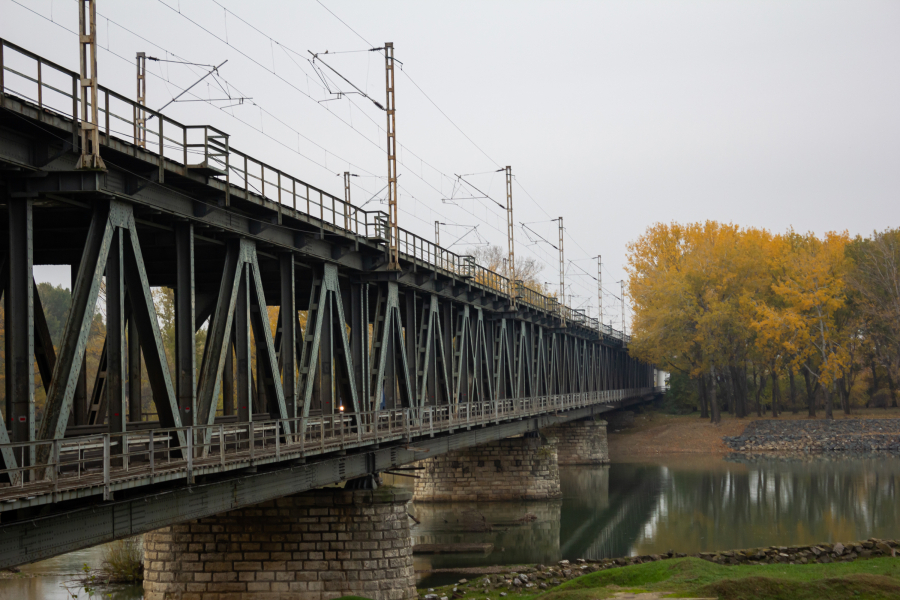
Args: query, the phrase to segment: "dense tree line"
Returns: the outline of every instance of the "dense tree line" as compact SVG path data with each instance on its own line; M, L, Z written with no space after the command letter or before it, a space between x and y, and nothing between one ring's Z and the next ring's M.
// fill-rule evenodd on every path
M631 352L672 372L673 397L684 404L699 404L702 415L717 423L724 408L739 417L769 409L775 414L804 405L812 417L820 407L829 419L837 405L848 414L853 406L897 406L897 382L900 353L900 228L850 238L847 233L801 234L791 230L782 234L708 221L691 224L656 224L628 246L628 290L635 309Z

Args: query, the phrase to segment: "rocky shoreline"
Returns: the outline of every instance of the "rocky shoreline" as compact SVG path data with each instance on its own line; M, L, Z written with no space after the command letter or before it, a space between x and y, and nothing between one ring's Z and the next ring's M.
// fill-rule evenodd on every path
M900 456L900 419L791 420L758 420L750 422L741 435L722 437L724 443L733 451L744 453L763 453L770 452L799 454L840 453L844 455L891 455Z
M825 564L880 557L897 557L900 552L900 540L886 540L871 538L864 541L844 543L825 543L808 546L783 546L687 554L670 551L666 553L595 560L578 559L574 561L563 560L552 566L537 565L527 566L491 567L488 575L471 580L461 579L455 584L419 591L420 597L426 600L446 600L463 598L471 592L473 597L505 597L510 594L536 594L588 573L674 558L695 557L721 565L804 564Z

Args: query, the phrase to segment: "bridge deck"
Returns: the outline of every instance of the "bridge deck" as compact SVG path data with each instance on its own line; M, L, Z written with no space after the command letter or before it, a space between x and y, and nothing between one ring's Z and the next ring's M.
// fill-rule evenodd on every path
M406 409L360 414L360 426L351 415L181 428L193 447L190 460L183 458L174 441L176 430L149 430L153 434L142 433L138 450L133 449L135 433L105 434L42 442L8 444L3 447L18 449L50 445L53 449L49 464L0 471L11 476L14 483L0 488L0 512L95 496L108 500L118 491L181 479L191 483L199 477L281 462L288 462L400 440L408 441L438 434L590 406L608 404L655 393L651 388L504 401L495 406L482 403L460 404L455 411L433 407L418 411ZM283 435L285 424L292 432L305 431L304 435ZM127 445L131 450L124 456L116 450ZM151 452L149 439L155 444Z

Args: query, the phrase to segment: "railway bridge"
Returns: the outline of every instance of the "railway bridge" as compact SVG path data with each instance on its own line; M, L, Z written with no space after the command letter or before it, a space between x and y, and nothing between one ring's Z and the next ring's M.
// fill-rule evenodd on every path
M4 301L5 399L0 437L0 569L129 536L170 527L159 539L177 543L177 527L202 537L214 516L243 510L247 519L260 517L252 507L266 502L315 516L295 494L344 481L357 490L314 500L341 512L364 501L398 506L402 499L377 495L370 476L447 452L514 436L533 436L540 428L596 415L656 394L654 368L628 356L628 336L402 228L392 228L386 213L365 210L236 149L229 135L211 126L182 124L140 103L5 40L0 40L0 289ZM225 576L208 572L214 558L200 559L197 579L162 581L146 597L178 597L190 589L256 591L300 590L324 598L349 589L345 572L336 588L323 573L341 571L326 558L298 558L293 571L320 569L318 580L273 579L252 565L238 578L234 557ZM34 265L72 265L72 300L62 337L52 339L33 274ZM174 290L174 355L166 354L151 290L162 285ZM96 374L88 379L84 353L98 308L105 314L105 341ZM145 377L152 391L152 413L142 411L141 382ZM406 597L391 586L369 597ZM154 568L164 574L182 564L161 560ZM36 386L42 386L47 401L36 407ZM205 330L205 347L194 352L200 328ZM379 562L346 568L372 572ZM391 249L398 251L399 268L391 268ZM274 332L268 311L278 307Z

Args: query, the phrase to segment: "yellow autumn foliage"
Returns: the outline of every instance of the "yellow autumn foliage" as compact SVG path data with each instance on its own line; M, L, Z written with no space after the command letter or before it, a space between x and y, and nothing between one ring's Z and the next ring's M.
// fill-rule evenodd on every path
M635 306L630 351L639 358L669 370L685 373L694 378L732 368L743 369L752 362L772 371L808 369L824 390L830 388L848 366L851 329L840 313L846 305L847 277L851 262L847 257L848 234L830 232L821 237L793 232L774 234L766 230L708 221L688 224L655 224L628 246L627 272L629 297Z

